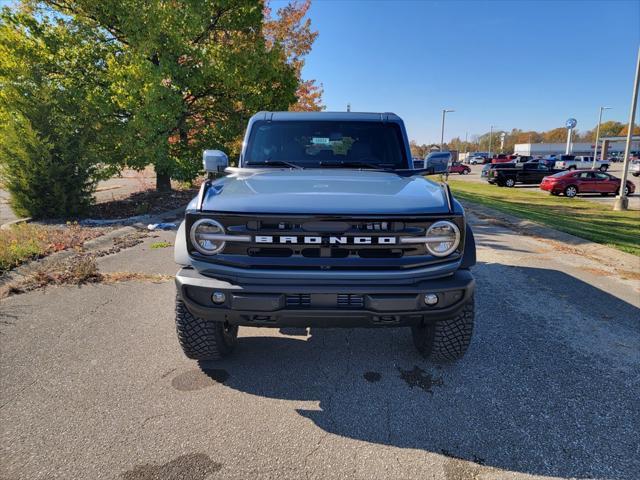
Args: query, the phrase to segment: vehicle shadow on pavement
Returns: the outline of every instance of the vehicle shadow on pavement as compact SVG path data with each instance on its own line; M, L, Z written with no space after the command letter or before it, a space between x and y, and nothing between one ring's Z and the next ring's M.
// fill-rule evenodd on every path
M437 365L424 360L414 351L408 329L313 329L308 337L240 337L237 352L225 361L201 365L202 370L220 381L220 371L227 373L223 382L227 387L253 395L278 399L319 402L319 409L301 409L297 412L330 434L394 447L418 449L505 470L530 474L580 478L635 479L640 468L637 452L640 446L639 355L638 308L559 271L481 263L474 271L478 282L476 331L471 348L463 360L453 365ZM578 292L574 298L557 297L553 290L559 285L565 292ZM518 290L509 290L506 282L521 278Z

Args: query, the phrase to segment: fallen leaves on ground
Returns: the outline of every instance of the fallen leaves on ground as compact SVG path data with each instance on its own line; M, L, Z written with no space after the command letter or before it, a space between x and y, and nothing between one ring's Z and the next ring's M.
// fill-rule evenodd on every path
M171 280L174 276L162 274L151 274L139 272L115 272L101 273L98 268L95 256L90 254L79 254L65 260L57 262L50 262L46 265L39 267L24 277L4 285L0 287L0 299L12 295L24 293L49 286L68 285L78 285L102 283L107 283L111 284L128 281L147 281L158 283Z
M86 241L93 239L105 233L107 229L81 226L76 223L69 223L65 225L45 225L33 223L16 224L7 229L0 230L0 274L31 260L43 257L62 250L81 248Z

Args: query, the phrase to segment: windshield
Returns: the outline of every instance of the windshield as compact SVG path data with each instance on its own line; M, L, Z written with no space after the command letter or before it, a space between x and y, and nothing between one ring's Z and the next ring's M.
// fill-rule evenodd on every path
M291 164L306 168L328 167L379 168L404 169L408 168L404 144L399 126L393 123L320 121L310 122L304 121L258 121L253 124L248 142L244 163L248 165L265 165L280 166Z

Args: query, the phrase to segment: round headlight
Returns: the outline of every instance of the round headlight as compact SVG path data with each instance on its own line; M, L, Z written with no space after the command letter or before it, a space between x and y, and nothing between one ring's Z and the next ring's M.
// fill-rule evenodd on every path
M434 256L443 257L450 255L458 247L460 240L460 230L454 223L447 221L437 221L428 228L426 235L429 239L425 244L428 251Z
M223 226L218 222L212 219L200 219L192 225L190 233L191 243L197 251L205 255L214 255L221 251L224 247L225 243L220 237L225 234Z

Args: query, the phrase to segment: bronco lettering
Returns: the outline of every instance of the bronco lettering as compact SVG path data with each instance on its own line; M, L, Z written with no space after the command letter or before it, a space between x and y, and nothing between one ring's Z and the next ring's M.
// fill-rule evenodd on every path
M328 237L312 236L305 236L301 237L295 236L282 236L278 237L270 236L254 236L255 243L282 244L297 244L301 243L308 244L318 244L322 243L335 244L369 244L392 245L397 243L397 237L370 237L356 236L352 237L342 236L332 236Z

